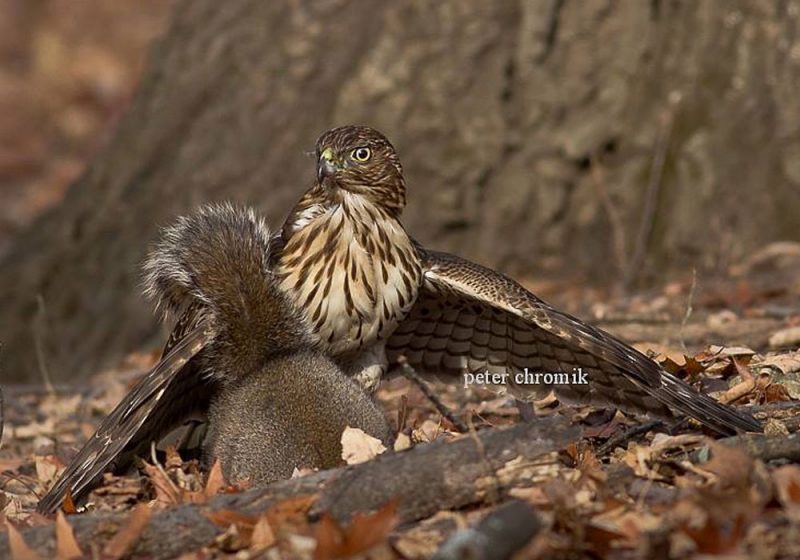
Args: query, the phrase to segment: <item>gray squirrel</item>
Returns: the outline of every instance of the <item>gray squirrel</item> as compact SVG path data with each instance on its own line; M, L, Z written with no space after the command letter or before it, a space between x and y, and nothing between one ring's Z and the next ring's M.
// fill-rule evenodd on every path
M272 271L272 237L263 220L251 210L224 204L206 206L162 231L161 239L144 263L146 293L156 300L158 307L178 318L159 362L129 392L102 423L39 502L37 509L44 514L58 510L67 495L79 503L108 470L125 473L136 457L148 457L151 444L161 440L190 417L208 415L210 421L203 449L206 462L220 461L224 475L229 482L247 480L258 485L289 477L296 468L329 468L341 463L341 435L347 426L358 428L388 444L393 436L382 412L362 389L315 346L306 318L282 292Z
M358 428L388 444L392 434L383 414L370 397L331 360L315 349L305 317L284 295L270 269L270 232L252 210L238 209L228 205L208 206L167 230L149 262L150 289L163 304L177 310L198 303L192 323L208 321L215 335L198 356L205 374L219 383L210 403L208 434L203 448L206 462L220 461L224 477L230 482L248 480L259 485L291 476L295 468L329 468L342 463L341 435L347 426Z

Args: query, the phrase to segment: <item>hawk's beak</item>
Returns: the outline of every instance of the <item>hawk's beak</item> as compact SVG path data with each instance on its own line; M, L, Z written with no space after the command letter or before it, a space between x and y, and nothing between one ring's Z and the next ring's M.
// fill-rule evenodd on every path
M334 175L337 169L333 161L333 153L331 148L326 148L321 154L318 163L318 181L321 182L326 178Z

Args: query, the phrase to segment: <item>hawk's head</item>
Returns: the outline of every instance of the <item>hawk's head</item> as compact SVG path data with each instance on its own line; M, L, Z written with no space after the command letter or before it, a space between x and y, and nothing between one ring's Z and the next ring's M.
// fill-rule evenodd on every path
M365 126L344 126L328 130L316 142L316 153L318 160L317 182L324 190L334 196L341 190L364 197L374 204L399 212L405 205L405 186L401 164L393 146L385 136L376 130Z

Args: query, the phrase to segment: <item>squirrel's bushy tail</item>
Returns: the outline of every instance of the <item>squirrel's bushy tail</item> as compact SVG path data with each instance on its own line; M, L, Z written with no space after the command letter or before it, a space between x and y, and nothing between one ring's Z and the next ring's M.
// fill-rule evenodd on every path
M260 366L268 356L310 345L308 331L303 316L282 291L270 268L271 233L263 220L252 209L238 208L230 204L216 204L203 207L195 214L179 218L176 224L164 230L160 240L145 262L145 293L156 300L158 308L180 315L193 304L210 320L217 333L207 352L210 368L216 375L242 375Z

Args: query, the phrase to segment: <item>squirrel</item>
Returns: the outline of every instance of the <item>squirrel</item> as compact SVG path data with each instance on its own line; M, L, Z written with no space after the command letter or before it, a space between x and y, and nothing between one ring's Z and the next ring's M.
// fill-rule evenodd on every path
M383 413L370 397L331 360L314 347L306 317L284 294L270 267L271 233L254 211L225 204L206 206L193 216L181 218L175 226L166 230L161 242L149 259L149 289L163 306L184 311L188 304L199 303L199 313L215 333L198 357L204 375L217 381L210 403L208 431L203 449L207 465L219 459L225 479L231 482L246 480L258 485L290 477L295 468L329 468L342 463L341 434L347 426L358 428L388 444L392 434Z
M202 452L208 465L219 458L225 478L230 482L247 480L258 485L291 476L295 467L328 468L341 464L341 435L347 426L358 428L388 444L393 436L381 411L364 391L316 347L305 315L284 295L272 270L272 237L263 220L251 210L226 204L207 206L163 231L161 239L144 264L146 293L155 299L158 307L179 317L159 362L138 382L104 420L37 505L41 513L55 512L68 494L76 501L82 500L106 470L125 472L137 456L145 456L153 441L157 443L192 416L210 417Z

